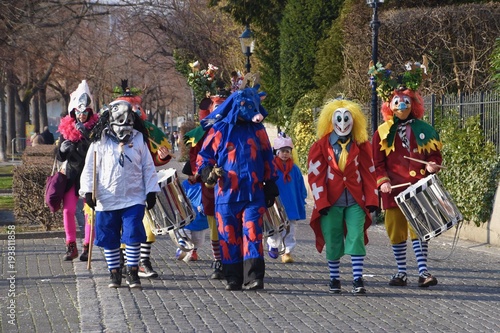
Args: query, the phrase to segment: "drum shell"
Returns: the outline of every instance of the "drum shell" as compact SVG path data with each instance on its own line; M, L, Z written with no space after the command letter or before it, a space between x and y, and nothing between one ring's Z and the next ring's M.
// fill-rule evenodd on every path
M195 217L195 213L190 201L185 193L177 176L175 169L167 169L158 171L159 184L161 191L156 194L156 205L146 215L149 223L151 223L151 229L154 235L162 235L167 234L171 231L181 229L193 221Z
M437 175L433 174L412 185L402 192L395 198L398 205L404 215L415 232L422 240L427 241L432 238L436 237L456 224L464 218L454 203L450 195L444 188Z
M279 196L276 196L273 206L267 208L263 216L263 237L268 237L272 236L276 233L280 233L284 230L289 227L290 223L284 207Z

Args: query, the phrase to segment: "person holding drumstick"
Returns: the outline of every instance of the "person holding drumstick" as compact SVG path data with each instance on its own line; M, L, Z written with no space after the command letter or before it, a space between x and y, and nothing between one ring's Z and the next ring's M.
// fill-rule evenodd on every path
M428 272L427 262L428 248L428 242L420 239L416 234L395 201L395 197L407 188L398 184L413 184L431 174L439 171L442 160L441 152L442 144L437 133L433 127L421 120L424 114L424 108L423 99L416 90L425 76L425 66L426 62L424 57L424 66L417 63L407 65L407 75L402 75L403 81L396 87L392 86L390 82L391 73L388 69L380 68L376 74L372 66L372 72L377 78L379 95L384 101L381 110L385 122L379 126L372 139L374 161L376 170L377 184L381 193L382 207L385 211L385 227L391 243L398 270L391 278L388 285L395 286L406 286L408 282L407 275L406 259L408 230L418 265L418 287L425 287L433 286L438 283L437 279Z
M366 231L372 222L370 213L378 209L378 198L373 164L371 144L368 137L366 119L359 104L345 99L338 98L330 101L324 106L318 120L317 141L311 146L308 157L308 180L314 199L314 206L311 218L310 225L316 235L316 248L320 254L325 246L330 277L329 292L336 294L341 293L340 268L340 260L345 254L350 255L351 259L353 282L352 294L365 294L366 290L364 285L363 274L364 259L366 255L366 250L365 246L368 240Z

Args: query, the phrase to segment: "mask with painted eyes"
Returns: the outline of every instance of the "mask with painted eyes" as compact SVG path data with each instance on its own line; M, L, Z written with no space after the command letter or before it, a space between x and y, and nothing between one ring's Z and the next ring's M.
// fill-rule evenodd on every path
M407 119L411 112L411 97L401 93L396 93L398 94L395 94L390 103L390 107L393 112L395 116L401 120L403 120Z
M115 134L118 139L123 142L127 142L129 139L132 133L134 122L134 113L131 104L127 102L122 100L111 102L109 106L110 111L110 115L109 122L111 131Z
M352 130L353 124L353 118L351 113L348 109L344 108L338 108L334 113L332 119L332 125L333 123L335 133L340 137L344 137L350 134Z

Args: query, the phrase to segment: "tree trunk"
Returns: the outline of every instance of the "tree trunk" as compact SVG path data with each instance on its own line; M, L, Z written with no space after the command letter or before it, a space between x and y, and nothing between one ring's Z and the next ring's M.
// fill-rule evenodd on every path
M6 108L5 101L6 103L5 96L5 86L2 82L2 84L0 84L0 134L0 162L2 162L6 160L6 142L7 138L6 133Z
M32 107L33 111L31 120L32 120L33 130L36 134L36 132L40 133L41 131L40 122L40 118L39 99L39 95L38 93L33 96L32 103Z
M12 141L16 136L16 130L15 123L16 125L15 109L16 89L14 81L14 74L12 69L8 68L6 72L7 74L7 111L6 116L7 114L6 120L7 120L6 124L7 142L6 141L7 147L7 154L15 154L15 151L12 150L12 144L11 146Z
M39 102L40 122L40 126L42 130L47 126L49 125L48 118L47 110L46 89L47 85L45 85L38 91L39 97Z

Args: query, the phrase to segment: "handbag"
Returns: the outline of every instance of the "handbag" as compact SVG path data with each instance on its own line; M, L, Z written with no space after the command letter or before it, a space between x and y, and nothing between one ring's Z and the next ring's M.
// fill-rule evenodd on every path
M64 168L59 168L57 172L55 172L57 163L57 159L55 159L52 170L51 175L47 177L46 181L45 192L45 202L49 208L51 212L55 213L61 208L61 204L64 196L67 182L67 177L64 171Z

